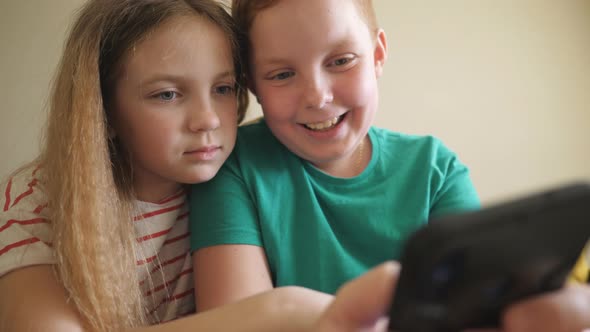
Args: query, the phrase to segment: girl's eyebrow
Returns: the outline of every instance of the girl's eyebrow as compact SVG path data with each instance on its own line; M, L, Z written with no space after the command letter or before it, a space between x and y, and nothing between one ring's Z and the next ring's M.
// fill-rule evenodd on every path
M235 74L233 70L227 70L229 71L225 71L215 76L216 81L217 80L229 78L234 78L235 76Z
M141 82L142 86L164 81L171 82L175 82L184 81L188 78L184 75L180 75L165 73L157 73L152 75L145 80ZM230 78L234 78L235 74L233 70L228 70L220 73L215 76L215 80Z
M145 85L147 85L152 84L157 82L166 81L172 82L177 81L181 81L186 79L185 76L181 75L177 75L165 73L158 73L153 75L152 75L145 80L140 84Z

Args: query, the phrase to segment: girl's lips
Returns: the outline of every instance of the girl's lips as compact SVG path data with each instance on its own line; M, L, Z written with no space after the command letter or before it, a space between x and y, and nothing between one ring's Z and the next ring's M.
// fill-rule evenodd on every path
M206 161L214 159L217 154L217 153L221 151L221 146L206 146L208 147L203 147L198 149L185 152L184 154L188 156L196 159L202 161Z

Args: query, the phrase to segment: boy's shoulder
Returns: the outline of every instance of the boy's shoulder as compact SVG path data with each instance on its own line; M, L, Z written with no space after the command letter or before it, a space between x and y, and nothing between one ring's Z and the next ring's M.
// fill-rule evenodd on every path
M238 127L238 143L240 139L252 140L261 139L265 139L269 136L273 136L272 133L266 124L263 117L262 117L249 121L243 124Z
M375 141L376 140L380 147L380 151L400 151L420 153L453 154L453 152L444 144L442 140L432 135L423 135L411 134L393 131L386 129L372 126L369 133Z
M240 159L245 159L261 158L266 159L270 155L276 156L287 152L286 148L282 145L274 135L266 124L263 118L259 118L254 121L251 121L238 127L237 139L233 154Z

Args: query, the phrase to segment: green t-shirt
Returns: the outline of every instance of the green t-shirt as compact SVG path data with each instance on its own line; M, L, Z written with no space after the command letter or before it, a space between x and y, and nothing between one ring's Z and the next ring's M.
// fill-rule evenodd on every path
M192 186L190 199L191 243L193 251L208 246L227 244L246 244L264 247L275 286L298 285L333 294L339 286L385 260L399 259L402 246L411 234L426 223L429 218L446 213L478 208L479 200L469 176L468 169L436 138L405 135L373 127L369 132L373 153L367 168L355 178L337 178L324 173L291 152L276 139L263 121L252 125L240 127L235 149L216 177L209 182Z

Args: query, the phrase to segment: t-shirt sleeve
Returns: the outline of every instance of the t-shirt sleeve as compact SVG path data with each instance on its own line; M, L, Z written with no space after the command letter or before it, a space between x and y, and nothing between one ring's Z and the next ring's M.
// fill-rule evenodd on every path
M434 163L435 167L432 181L431 182L431 191L433 194L430 217L436 217L451 213L457 213L476 209L480 208L480 200L475 188L471 179L469 170L459 159L456 154L439 142Z
M190 206L191 250L194 251L204 247L226 244L244 244L262 246L262 242L256 209L252 193L244 180L236 157L233 153L214 178L210 181L192 186L190 194Z
M0 185L3 196L0 208L0 277L19 268L35 265L56 263L52 246L52 232L48 218L48 212L46 196L41 189L37 179L32 176L34 169L26 169Z

